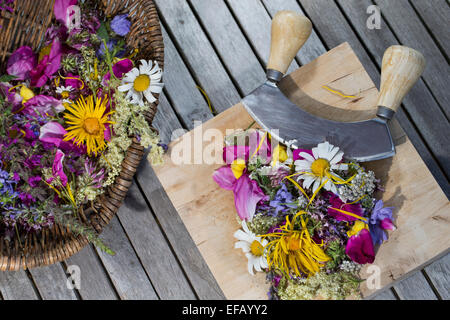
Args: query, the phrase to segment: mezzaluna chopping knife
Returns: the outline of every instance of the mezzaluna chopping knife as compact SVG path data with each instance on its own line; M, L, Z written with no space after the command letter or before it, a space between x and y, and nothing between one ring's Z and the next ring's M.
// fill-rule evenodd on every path
M282 93L277 84L286 72L292 60L311 34L312 26L308 18L291 11L280 11L275 16L272 23L271 40L271 50L267 68L267 81L242 100L246 109L262 128L269 132L274 138L294 148L311 148L324 141L329 141L341 148L348 158L361 162L387 158L395 155L395 148L387 122L393 117L403 98L419 78L425 68L425 60L422 54L413 49L398 45L389 47L383 56L381 79L381 86L377 104L377 117L369 120L356 122L338 122L325 119L312 115L293 103Z

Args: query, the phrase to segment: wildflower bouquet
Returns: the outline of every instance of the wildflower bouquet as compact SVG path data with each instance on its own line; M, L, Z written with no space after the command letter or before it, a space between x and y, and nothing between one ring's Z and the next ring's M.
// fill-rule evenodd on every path
M294 149L271 141L269 134L259 130L249 129L228 135L225 139L223 157L226 164L214 173L213 178L221 188L233 191L238 219L242 227L234 235L237 240L235 247L243 250L248 260L248 272L253 275L255 271L265 271L271 284L268 296L273 299L343 299L358 294L359 285L362 281L359 272L362 265L373 262L375 258L375 247L387 239L386 230L394 230L392 208L384 208L382 200L376 200L374 193L382 187L373 172L366 170L356 162L345 159L344 152L326 141L311 149Z
M20 47L10 56L6 66L6 74L0 77L0 236L8 238L21 237L31 232L37 232L56 223L66 226L75 234L82 234L106 250L87 224L82 224L80 219L84 217L86 208L92 208L96 212L96 201L115 180L120 173L125 154L135 136L143 147L151 149L151 159L158 160L163 152L157 135L149 126L142 113L157 99L152 95L161 93L163 86L161 82L162 72L156 61L132 60L138 48L126 48L125 36L130 32L131 23L126 14L105 18L92 1L55 0L54 12L57 22L47 30L42 48L37 54L28 46ZM81 25L69 26L66 17L68 6L79 5Z

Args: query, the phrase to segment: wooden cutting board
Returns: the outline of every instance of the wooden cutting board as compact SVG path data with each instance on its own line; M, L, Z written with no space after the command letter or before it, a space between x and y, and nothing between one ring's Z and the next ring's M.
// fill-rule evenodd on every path
M222 165L222 150L223 142L220 137L208 137L209 141L202 141L202 135L210 129L218 129L224 134L226 129L245 129L254 121L239 103L171 143L164 165L154 168L158 177L227 298L232 299L266 299L268 287L264 272L252 277L247 271L247 260L241 250L235 249L233 233L240 227L237 221L232 192L219 188L212 178L214 171ZM408 273L446 252L450 246L450 213L449 202L395 118L390 125L397 152L394 158L366 163L366 167L375 171L377 177L381 178L386 190L382 197L386 206L393 206L397 230L389 233L389 239L378 251L374 265L380 266L380 284L382 288L403 277ZM344 121L364 120L373 117L376 111L375 107L378 91L349 45L344 43L287 76L281 81L280 86L289 99L311 113L330 119ZM200 162L202 152L210 152L214 142L220 150L214 154L217 164L175 164L171 159L172 154L179 154L180 147L186 146L190 153L191 163ZM322 88L323 84L357 98L343 98ZM377 291L362 284L361 289L365 298ZM362 269L362 278L370 276L374 271L368 272L367 266ZM325 107L317 101L334 107Z

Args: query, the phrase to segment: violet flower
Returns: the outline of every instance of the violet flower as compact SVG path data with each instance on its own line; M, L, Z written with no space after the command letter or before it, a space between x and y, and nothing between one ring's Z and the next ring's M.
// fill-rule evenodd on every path
M6 171L0 169L0 195L6 195L13 198L17 195L14 190L14 188L17 182L13 179L10 178L10 174Z
M113 18L110 25L112 30L113 31L118 35L123 37L127 35L130 31L131 26L131 22L127 19L128 15L129 14L124 14L120 15L117 15L117 16Z
M273 200L270 201L270 206L274 208L275 212L274 211L274 216L278 215L280 211L285 214L290 208L296 208L296 204L293 204L294 200L294 198L292 194L288 191L286 186L283 182L280 189L277 192Z
M375 205L369 220L370 233L372 237L374 244L382 244L382 242L387 240L388 238L385 230L394 230L396 229L392 221L393 217L392 207L387 207L383 208L383 200L378 200Z
M89 176L92 180L90 186L94 188L102 188L102 181L104 180L105 174L105 169L103 168L97 171L96 164L92 162L88 159L86 159L85 164L85 171Z

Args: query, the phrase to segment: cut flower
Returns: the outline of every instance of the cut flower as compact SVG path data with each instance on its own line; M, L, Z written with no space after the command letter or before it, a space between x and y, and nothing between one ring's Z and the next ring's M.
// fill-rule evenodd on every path
M297 160L294 162L297 172L300 173L297 180L303 180L303 187L308 188L312 186L312 190L314 193L323 185L324 189L337 194L337 188L335 182L344 180L332 171L337 170L347 170L348 166L345 164L339 164L343 158L344 153L338 148L326 142L318 144L318 146L312 149L312 155L306 152L300 152L299 155L305 160Z
M156 98L151 93L161 94L164 85L161 81L162 75L162 71L159 67L157 62L142 60L139 69L134 68L125 75L121 86L117 89L122 92L127 92L126 97L131 100L132 104L144 105L144 97L150 103L156 102Z
M113 124L108 118L113 112L106 113L106 105L108 101L108 97L101 98L97 98L94 104L94 98L91 94L86 100L82 96L78 101L67 108L70 113L66 113L64 117L71 126L66 129L68 131L64 138L64 141L68 141L74 139L74 141L78 146L82 144L86 145L88 155L95 155L106 148L105 135L105 130L107 130L107 124Z
M239 230L234 233L234 237L238 239L239 241L235 243L235 248L241 248L245 254L248 260L248 272L254 276L253 268L254 269L259 272L268 267L264 248L267 245L268 241L264 239L264 240L257 236L249 230L246 222L242 220L242 227L244 231Z

